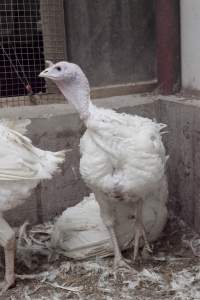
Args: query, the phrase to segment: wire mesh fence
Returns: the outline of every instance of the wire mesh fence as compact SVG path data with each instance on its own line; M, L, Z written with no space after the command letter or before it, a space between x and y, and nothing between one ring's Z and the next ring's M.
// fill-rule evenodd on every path
M64 21L63 0L1 0L0 3L0 106L15 106L29 104L48 103L61 101L62 97L57 95L57 91L53 85L47 85L44 79L38 77L38 75L45 66L45 59L54 60L65 59L65 44Z

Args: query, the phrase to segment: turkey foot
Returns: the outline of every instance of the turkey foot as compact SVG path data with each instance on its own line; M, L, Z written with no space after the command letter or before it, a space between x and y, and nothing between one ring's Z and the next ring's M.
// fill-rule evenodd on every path
M114 263L114 267L115 271L120 271L122 270L131 271L134 269L128 264L132 262L131 261L126 259L121 256L122 257L117 258L119 257L115 257Z
M5 280L4 281L0 283L0 296L1 296L10 288L15 286L15 276L11 276L9 279Z
M142 224L136 224L135 236L134 241L134 250L133 261L135 261L137 257L139 249L139 244L140 238L143 238L144 240L144 245L145 243L144 248L150 253L152 253L152 251L146 236L145 230Z
M108 229L108 230L110 234L114 249L114 269L117 270L133 270L131 266L128 264L132 261L130 261L124 258L123 257L120 250L116 236L113 226L109 226Z

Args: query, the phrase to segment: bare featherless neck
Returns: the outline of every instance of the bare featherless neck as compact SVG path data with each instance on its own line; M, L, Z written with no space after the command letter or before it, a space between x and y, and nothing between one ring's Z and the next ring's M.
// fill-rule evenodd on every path
M84 73L81 71L80 73L76 74L73 78L65 80L55 82L58 87L61 91L64 96L68 101L74 105L79 114L81 119L86 122L89 116L90 116L90 112L92 109L93 105L90 99L90 88L89 83Z

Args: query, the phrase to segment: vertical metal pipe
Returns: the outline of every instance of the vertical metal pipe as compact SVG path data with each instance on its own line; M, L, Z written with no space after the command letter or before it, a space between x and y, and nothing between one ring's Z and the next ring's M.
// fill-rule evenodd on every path
M179 19L180 11L180 7L179 0L156 0L156 27L157 49L157 72L158 82L161 94L168 95L173 93L179 90L180 86L180 17Z

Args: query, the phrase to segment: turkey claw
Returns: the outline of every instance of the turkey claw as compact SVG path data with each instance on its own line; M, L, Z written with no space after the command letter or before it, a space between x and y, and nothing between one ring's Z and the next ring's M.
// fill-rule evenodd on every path
M131 271L134 269L128 264L132 261L127 260L123 258L120 258L120 259L114 262L114 270L117 271Z
M148 245L143 247L141 254L143 259L149 259L151 256L152 255L153 251L150 245L148 243Z
M0 283L0 296L1 296L10 288L14 287L15 285L15 280L10 280L9 282L4 280L4 281Z

